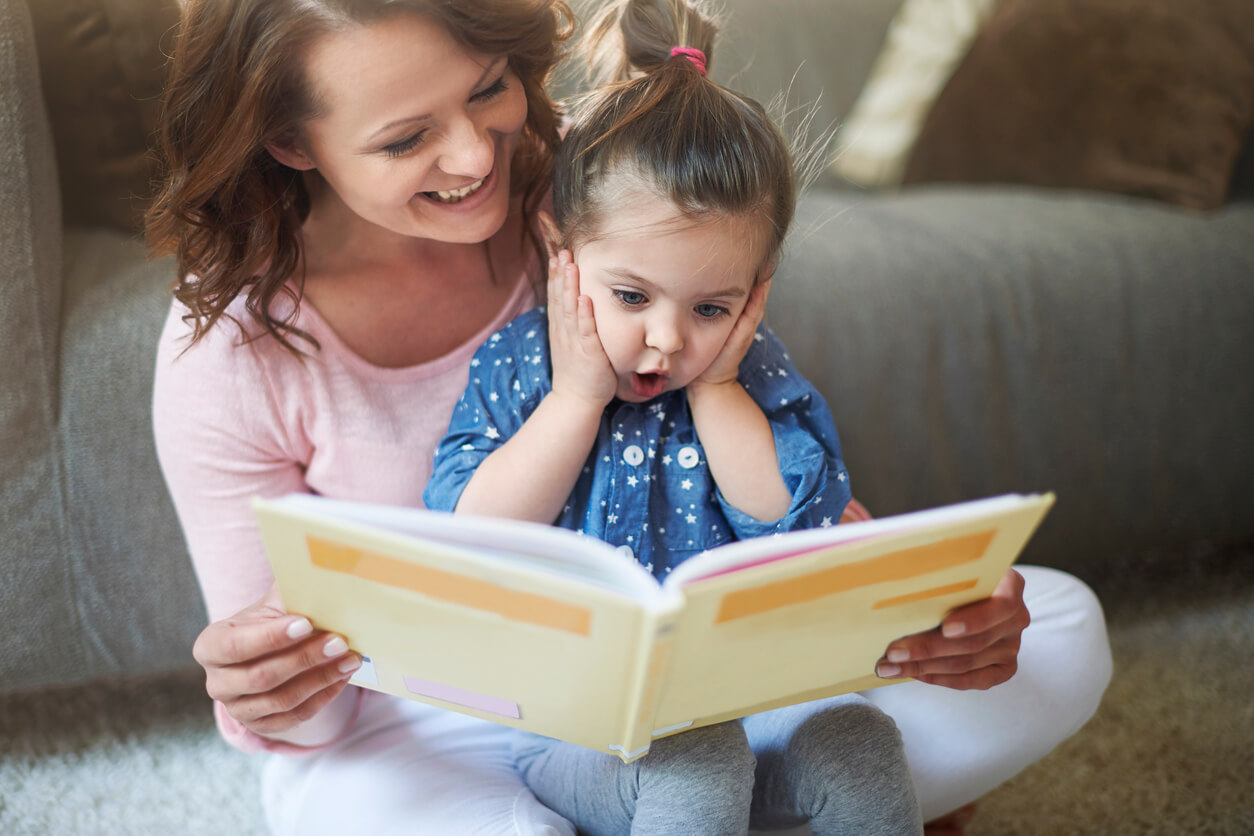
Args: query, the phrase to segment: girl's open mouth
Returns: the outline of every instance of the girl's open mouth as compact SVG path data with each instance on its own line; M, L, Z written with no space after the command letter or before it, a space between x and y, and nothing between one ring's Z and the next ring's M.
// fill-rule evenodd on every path
M668 375L661 373L633 373L631 375L631 384L633 392L638 396L648 400L655 397L663 392L669 379Z

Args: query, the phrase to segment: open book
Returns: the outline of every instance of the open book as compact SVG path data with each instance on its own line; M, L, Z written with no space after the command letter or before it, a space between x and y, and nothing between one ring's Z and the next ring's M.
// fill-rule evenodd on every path
M887 518L725 544L682 563L660 584L633 558L594 538L550 526L292 495L253 503L285 607L308 616L318 627L342 634L367 659L352 683L635 759L658 737L778 707L887 684L873 670L891 640L934 627L954 607L989 596L1053 502L1053 494L1003 496Z

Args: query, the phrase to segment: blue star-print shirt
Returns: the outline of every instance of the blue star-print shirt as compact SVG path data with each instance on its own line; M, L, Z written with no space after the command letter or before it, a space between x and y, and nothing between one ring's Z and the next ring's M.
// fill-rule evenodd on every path
M739 381L763 410L773 430L782 476L793 497L786 515L777 521L759 521L726 503L712 478L682 390L665 393L641 405L614 400L604 410L597 439L573 491L555 524L630 550L659 579L688 557L729 541L837 523L851 494L833 419L820 393L795 370L781 342L763 325L740 367ZM424 503L433 510L453 510L466 484L482 461L517 432L551 388L548 331L544 307L524 313L490 338L472 357L469 384L455 409L448 433L437 448L433 474L424 493ZM516 489L526 490L525 476Z

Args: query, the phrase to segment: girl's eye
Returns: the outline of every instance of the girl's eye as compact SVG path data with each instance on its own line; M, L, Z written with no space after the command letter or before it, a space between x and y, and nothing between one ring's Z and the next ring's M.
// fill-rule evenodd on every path
M492 100L506 91L509 87L504 74L488 87L472 95L472 101L479 102L484 102Z
M391 144L384 146L383 151L389 159L396 159L406 154L411 151L424 141L425 132L420 132Z
M627 307L635 307L644 304L647 300L644 294L636 291L616 289L613 292L614 296Z
M729 313L729 310L725 307L709 303L702 303L693 308L700 318L713 319L720 317Z

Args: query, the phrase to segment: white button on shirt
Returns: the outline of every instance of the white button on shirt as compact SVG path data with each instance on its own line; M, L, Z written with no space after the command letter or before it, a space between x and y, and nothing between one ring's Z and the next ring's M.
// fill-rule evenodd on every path
M636 445L631 445L624 449L623 456L624 462L634 467L639 465L644 461L645 455L642 448Z
M690 446L685 446L678 451L677 460L681 467L688 469L695 467L699 462L699 455L696 449Z

